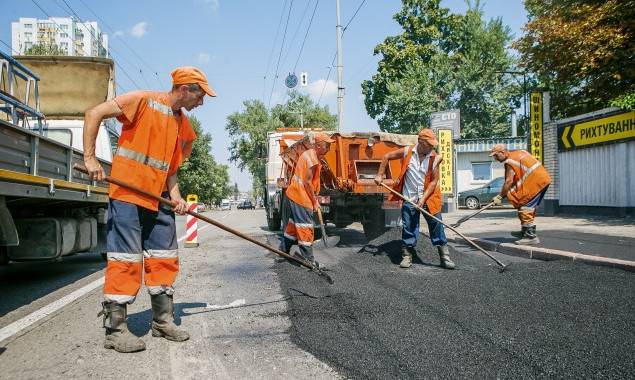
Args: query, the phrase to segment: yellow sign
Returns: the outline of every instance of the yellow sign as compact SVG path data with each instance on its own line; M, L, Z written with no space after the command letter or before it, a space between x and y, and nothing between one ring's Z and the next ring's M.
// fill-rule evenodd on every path
M197 203L198 201L198 196L194 194L188 194L186 198L187 203L188 202L192 202Z
M561 151L573 149L611 142L630 140L635 138L635 111L633 111L577 124L566 125L562 128L559 128L559 147Z
M453 194L453 131L450 129L438 129L439 140L439 152L443 159L440 165L440 186L442 194Z
M542 94L539 92L532 92L530 98L530 152L539 162L543 162L543 126L542 103Z

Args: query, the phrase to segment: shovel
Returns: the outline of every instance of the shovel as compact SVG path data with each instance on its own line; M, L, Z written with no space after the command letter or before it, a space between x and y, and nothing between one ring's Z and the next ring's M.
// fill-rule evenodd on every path
M340 236L333 236L329 237L326 233L325 226L323 219L322 213L320 207L318 207L317 212L319 224L321 231L322 236L321 240L314 242L313 247L315 249L320 249L331 248L335 246L340 240Z
M189 210L186 213L198 219L202 220L230 233L270 251L288 260L308 269L324 279L330 284L334 283L333 279L312 263L308 261L288 254L278 249L261 242L234 229L205 216ZM103 180L129 189L146 196L171 207L175 207L176 202L157 196L142 189L110 176L106 176ZM75 164L72 168L86 174L89 174L87 169L83 165Z
M458 227L464 222L468 220L477 215L483 211L494 206L496 204L493 202L491 202L477 211L469 215L463 217L456 222L457 223L452 224L452 227L456 228Z

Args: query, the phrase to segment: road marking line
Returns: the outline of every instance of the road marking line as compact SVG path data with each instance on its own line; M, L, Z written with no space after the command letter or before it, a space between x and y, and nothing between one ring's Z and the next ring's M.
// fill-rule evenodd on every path
M0 342L16 334L37 322L38 321L52 314L100 286L104 284L104 277L102 277L61 298L6 326L0 330Z
M52 314L98 287L103 285L105 281L105 277L102 276L98 279L45 306L22 318L0 329L0 343L8 338L9 338L37 322L38 321ZM198 230L200 231L211 226L210 224L207 224ZM179 242L185 239L188 236L184 236L177 240Z
M220 218L223 219L232 214L234 212L231 212L227 214Z

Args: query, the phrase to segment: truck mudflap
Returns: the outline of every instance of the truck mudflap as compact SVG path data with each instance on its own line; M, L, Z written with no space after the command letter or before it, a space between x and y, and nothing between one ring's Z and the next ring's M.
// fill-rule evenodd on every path
M16 227L10 212L6 206L5 200L5 196L0 196L0 246L17 246L19 243L19 239Z

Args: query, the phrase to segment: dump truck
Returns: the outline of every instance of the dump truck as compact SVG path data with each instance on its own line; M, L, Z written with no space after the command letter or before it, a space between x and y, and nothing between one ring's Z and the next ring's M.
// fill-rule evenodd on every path
M334 140L322 161L321 180L321 188L318 198L325 222L334 224L337 228L343 228L355 222L361 222L366 238L373 239L392 227L400 225L400 202L388 200L388 191L374 182L383 156L387 153L409 145L415 145L418 138L414 135L404 135L376 132L358 132L356 133L335 133L331 135ZM284 189L289 183L297 160L301 154L313 144L314 131L309 131L294 139L284 135L278 136L269 136L276 141L279 152L279 165L272 165L271 169L279 170L275 190L269 189L269 197L276 201L271 203L271 215L277 215L284 193ZM396 179L401 171L401 160L394 160L387 164L384 183L390 186L395 184ZM268 224L271 229L279 228L279 219L276 224ZM274 174L268 165L267 179ZM270 157L274 142L270 140Z
M13 261L57 260L65 256L87 251L100 252L105 257L106 218L108 201L108 186L105 182L96 183L80 172L73 169L74 164L83 163L82 136L84 111L89 107L114 97L114 73L112 60L81 57L13 57L0 51L0 265ZM110 172L110 163L119 133L115 122L111 120L100 126L96 147L98 158L106 171Z

